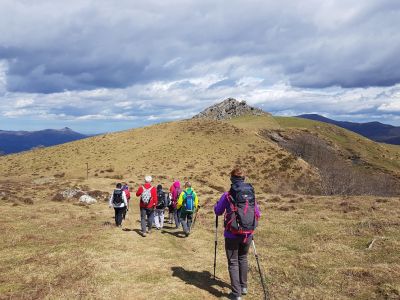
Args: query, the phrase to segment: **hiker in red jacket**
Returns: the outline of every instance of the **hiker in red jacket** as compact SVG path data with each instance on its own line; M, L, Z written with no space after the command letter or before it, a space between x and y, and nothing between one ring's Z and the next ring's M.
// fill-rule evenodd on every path
M145 176L145 184L140 186L137 191L136 196L140 197L140 204L141 226L141 232L143 237L145 237L147 232L150 233L151 231L154 220L154 211L157 204L157 193L156 188L151 185L152 180L152 176ZM146 222L148 228L146 231Z

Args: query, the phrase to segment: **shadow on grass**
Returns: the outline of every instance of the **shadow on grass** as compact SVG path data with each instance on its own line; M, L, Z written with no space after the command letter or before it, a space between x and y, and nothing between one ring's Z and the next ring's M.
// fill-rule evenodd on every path
M135 232L139 235L142 236L141 230L139 229L134 229L126 228L121 229L126 232L131 232L131 231Z
M219 290L213 286L217 286L223 288L231 288L230 285L221 280L217 278L214 280L210 272L208 271L188 271L181 267L172 267L171 270L173 271L172 276L177 277L186 282L186 284L192 285L196 287L204 290L216 297L226 297L230 295Z
M161 233L163 234L167 234L172 235L178 238L184 238L186 237L184 233L184 232L179 231L175 232L173 232L162 230Z
M177 229L175 225L171 224L164 224L163 229Z

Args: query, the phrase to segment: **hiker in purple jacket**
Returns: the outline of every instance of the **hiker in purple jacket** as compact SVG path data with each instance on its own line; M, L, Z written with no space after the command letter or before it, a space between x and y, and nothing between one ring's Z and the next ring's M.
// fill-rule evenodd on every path
M231 173L231 181L232 183L230 191L224 193L214 207L215 214L218 216L224 214L224 223L225 229L224 233L225 241L225 247L228 263L228 268L230 276L232 289L231 299L241 299L241 295L247 295L247 282L248 264L247 255L251 244L253 232L257 224L257 221L260 217L260 212L255 200L254 191L253 187L249 184L244 182L245 177L243 171L239 168L235 168ZM247 202L245 202L245 206L241 213L249 211L254 215L252 216L254 226L250 228L251 230L244 231L234 229L235 226L230 226L231 220L236 219L232 213L232 208L237 209L240 211L239 204L237 206L233 205L232 198L240 193L245 194L254 200ZM249 202L253 205L249 207Z

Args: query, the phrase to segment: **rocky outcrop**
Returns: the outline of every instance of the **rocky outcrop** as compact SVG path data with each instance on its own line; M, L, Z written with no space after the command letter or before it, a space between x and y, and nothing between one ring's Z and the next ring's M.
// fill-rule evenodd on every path
M82 195L79 200L80 203L91 204L97 203L97 200L87 195Z
M205 119L220 120L229 119L240 116L247 115L271 115L260 109L249 106L245 101L239 101L233 98L228 98L223 101L207 108L203 111L193 117L195 119Z
M73 198L76 195L81 192L81 190L72 188L68 188L70 189L67 189L61 192L61 194L64 198L69 199Z

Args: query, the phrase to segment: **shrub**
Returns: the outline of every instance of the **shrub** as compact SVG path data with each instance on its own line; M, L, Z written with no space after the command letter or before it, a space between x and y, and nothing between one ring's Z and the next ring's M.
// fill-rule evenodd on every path
M31 205L35 204L34 203L32 199L30 198L24 198L23 202L26 204Z
M54 201L59 202L64 201L65 198L64 197L61 193L56 193L58 194L55 194L51 200Z

